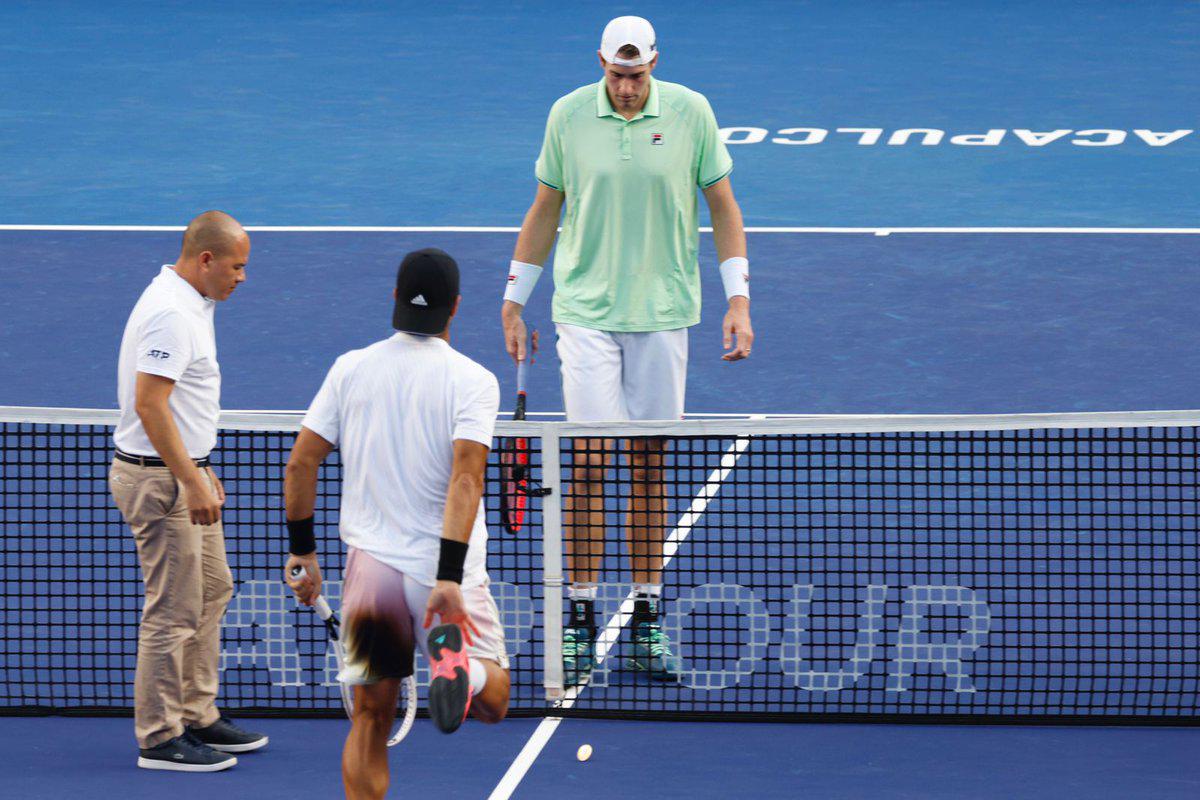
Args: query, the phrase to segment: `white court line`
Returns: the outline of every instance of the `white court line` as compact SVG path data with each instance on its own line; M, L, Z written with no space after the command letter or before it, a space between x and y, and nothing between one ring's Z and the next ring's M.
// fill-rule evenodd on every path
M546 717L539 724L495 788L488 797L488 800L509 800L532 764L540 754L562 721L563 717Z
M1200 228L1142 227L893 227L887 226L865 227L762 227L745 227L746 233L771 233L790 234L809 233L890 235L895 234L1133 234L1200 235ZM330 233L517 233L521 228L513 226L246 226L246 230L252 232ZM0 231L127 232L179 232L185 230L183 225L68 225L0 224ZM701 227L701 233L712 233L711 227Z
M687 512L682 515L663 545L663 570L667 567L702 515L750 444L750 438L738 438L723 455L719 466L710 473L703 488L693 499ZM487 800L508 800L563 720L563 717L547 716L538 726ZM593 655L593 673L603 662L633 613L634 595L632 590L623 601L617 613L609 619L595 644ZM555 704L558 708L569 709L574 705L579 695L588 685L586 681L567 690L562 700ZM753 415L751 419L759 419L761 415Z

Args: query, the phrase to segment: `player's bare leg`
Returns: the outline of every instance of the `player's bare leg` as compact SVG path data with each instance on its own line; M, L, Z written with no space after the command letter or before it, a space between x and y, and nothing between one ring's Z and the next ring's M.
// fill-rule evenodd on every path
M611 461L613 440L601 439L580 439L575 441L572 474L572 488L564 503L564 521L569 580L581 584L595 584L598 578L604 548L605 532L604 492L606 467Z
M636 585L662 585L662 558L665 535L666 497L663 471L665 440L658 438L630 440L631 495L629 499L629 511L626 515L626 539L631 559L633 580Z
M574 444L571 491L564 502L564 538L567 560L571 615L564 632L564 680L569 685L580 683L590 674L592 667L592 643L596 629L594 605L605 540L604 492L606 467L611 463L614 441L609 439L577 439Z
M472 698L471 713L476 719L489 724L497 723L505 718L508 708L510 688L510 679L509 672L494 661L487 659L477 659L483 666L486 672L486 685Z
M394 679L387 679L374 684L355 687L351 730L345 742L342 764L343 781L347 800L377 800L385 796L390 780L387 756L387 740L394 721L398 702L400 682Z
M656 680L679 681L679 664L661 627L663 552L666 534L666 491L663 466L668 443L662 438L630 439L629 454L632 481L626 525L626 537L635 585L633 655L628 665L637 670L646 672Z

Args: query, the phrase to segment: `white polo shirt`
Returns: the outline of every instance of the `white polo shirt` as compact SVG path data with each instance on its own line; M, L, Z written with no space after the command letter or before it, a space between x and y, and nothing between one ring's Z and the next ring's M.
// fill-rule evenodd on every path
M172 265L164 265L159 274L143 292L128 319L122 339L118 367L118 401L121 414L114 436L116 448L133 455L158 456L135 410L136 375L140 372L166 377L176 382L168 402L188 455L194 458L206 457L216 444L221 375L217 358L214 325L215 302L204 297L175 272Z
M434 586L443 528L443 518L453 459L453 441L461 438L491 446L500 395L497 380L487 369L456 351L441 338L400 333L363 349L348 352L336 360L303 420L303 426L340 448L343 475L339 533L347 545L361 550L425 585ZM476 515L465 564L463 587L486 582L487 531L482 501Z

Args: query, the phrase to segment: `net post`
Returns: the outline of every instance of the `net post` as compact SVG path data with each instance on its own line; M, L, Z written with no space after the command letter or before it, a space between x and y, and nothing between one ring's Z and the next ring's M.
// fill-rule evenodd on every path
M541 439L542 486L547 492L544 497L542 509L543 519L542 553L543 557L543 638L544 653L543 684L547 700L554 702L561 699L564 691L562 653L562 607L563 565L561 468L560 440L557 423L546 423Z

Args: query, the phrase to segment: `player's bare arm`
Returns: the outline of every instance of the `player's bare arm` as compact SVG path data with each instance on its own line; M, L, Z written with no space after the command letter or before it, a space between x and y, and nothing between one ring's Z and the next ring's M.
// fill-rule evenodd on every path
M333 445L309 429L302 426L285 469L285 511L289 529L289 556L284 569L284 579L302 604L311 606L320 593L322 580L314 542L310 547L319 466L333 450ZM304 568L294 576L293 572L298 567Z
M453 443L453 462L443 520L443 539L465 546L469 541L483 492L484 476L489 448L481 443L460 438ZM423 625L427 628L433 625L435 614L442 624L455 623L462 627L468 644L473 643L473 635L478 632L466 611L459 582L439 578L429 598Z
M719 263L724 264L735 258L746 259L747 249L742 214L734 196L730 180L726 177L703 190L710 212ZM722 358L727 361L737 361L749 357L754 337L749 308L749 296L734 295L729 298L729 306L722 323L723 345L726 351ZM744 278L748 283L748 272ZM738 277L735 269L734 280Z
M544 266L548 258L555 239L565 197L564 193L539 182L534 200L525 216L514 252L513 263ZM515 362L526 360L526 343L529 339L525 323L521 316L525 305L506 298L502 307L502 321L507 351ZM536 332L531 344L533 354L537 352L538 346ZM528 279L522 276L517 279Z

